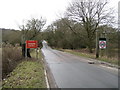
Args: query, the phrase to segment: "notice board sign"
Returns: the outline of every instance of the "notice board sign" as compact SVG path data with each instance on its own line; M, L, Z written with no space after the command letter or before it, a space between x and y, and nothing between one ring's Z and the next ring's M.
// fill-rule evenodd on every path
M38 48L38 41L36 40L27 40L26 43L26 48Z
M99 48L102 49L106 49L106 38L99 38Z

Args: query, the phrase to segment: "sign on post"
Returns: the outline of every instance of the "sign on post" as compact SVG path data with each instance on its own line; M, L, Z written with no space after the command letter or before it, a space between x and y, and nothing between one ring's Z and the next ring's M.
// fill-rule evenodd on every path
M38 47L38 41L36 40L26 40L26 58L27 56L27 48L36 48L36 57L38 60L38 55L37 51Z
M38 48L38 41L36 40L27 40L26 43L26 48Z
M99 48L102 49L106 49L106 38L99 38Z

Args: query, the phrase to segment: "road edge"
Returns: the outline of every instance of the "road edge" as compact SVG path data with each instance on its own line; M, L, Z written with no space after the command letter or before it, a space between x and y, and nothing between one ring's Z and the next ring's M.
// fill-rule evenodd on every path
M56 83L53 75L50 68L45 59L44 53L43 52L41 48L42 58L44 65L46 76L46 78L48 85L47 89L48 88L58 88L57 84Z
M88 63L100 64L106 66L117 69L120 69L120 66L113 64L103 61L101 61L99 60L86 57L75 55L76 56L81 57L85 59L88 59ZM69 54L74 55L74 54L67 52L59 50L58 51ZM56 49L55 48L55 50L56 50Z

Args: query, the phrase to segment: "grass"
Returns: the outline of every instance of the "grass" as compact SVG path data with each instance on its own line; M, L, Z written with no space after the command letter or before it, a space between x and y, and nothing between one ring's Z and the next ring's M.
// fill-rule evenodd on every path
M3 88L46 88L46 85L44 71L44 67L42 61L40 60L40 56L38 60L36 59L28 59L23 61L22 63L18 64L18 66L7 76L9 77L4 80L3 81ZM32 55L33 57L35 52L33 50ZM40 55L40 52L39 53Z
M32 49L31 52L31 57L34 58L42 59L42 56L41 51L42 50L38 49L38 53L36 53L36 49ZM38 54L38 55L37 56L37 54Z
M64 49L59 49L59 50L70 53L75 55L84 57L89 58L95 59L95 54L85 53L86 52L82 53L84 52L79 52L74 50ZM118 65L118 60L114 58L100 57L99 56L98 60L107 62L113 64Z

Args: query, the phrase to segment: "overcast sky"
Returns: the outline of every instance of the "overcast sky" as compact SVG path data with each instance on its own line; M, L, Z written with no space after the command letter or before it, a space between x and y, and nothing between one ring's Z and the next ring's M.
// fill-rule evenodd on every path
M66 8L72 0L0 0L0 28L4 28L19 29L18 26L19 24L20 26L23 22L23 20L27 20L33 18L39 18L41 16L47 19L47 25L48 25L57 19L58 19L58 17L61 12L62 15L66 9ZM107 0L110 2L109 6L112 7L114 7L116 10L117 12L118 3L119 0Z

